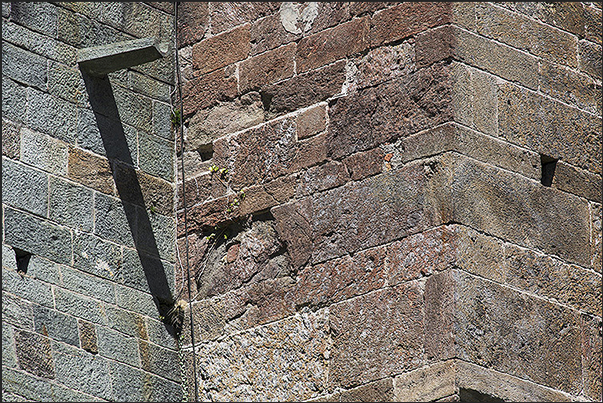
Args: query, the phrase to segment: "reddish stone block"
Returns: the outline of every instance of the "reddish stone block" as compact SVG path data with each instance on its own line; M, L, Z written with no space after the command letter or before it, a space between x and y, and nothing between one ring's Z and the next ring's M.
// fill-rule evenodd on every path
M183 105L184 115L188 116L199 110L215 104L217 101L221 101L233 99L237 94L237 80L235 76L227 74L227 69L221 69L206 75L193 79L185 84L183 90Z
M101 192L112 195L114 194L114 182L111 167L107 159L71 146L69 150L68 171L68 177L72 180Z
M367 150L377 146L451 120L453 114L451 106L451 91L450 65L439 63L405 76L394 82L387 82L375 87L366 88L353 95L336 99L332 102L329 112L330 122L327 136L328 156L339 159L357 152Z
M325 164L313 167L309 169L300 176L300 185L298 189L298 194L303 196L330 189L334 187L341 186L349 180L349 176L345 166L343 164L336 162L327 162Z
M265 16L277 13L281 4L277 2L210 2L211 26L212 34L217 34L225 31L242 24L255 21Z
M371 150L354 154L344 159L343 161L348 172L352 180L360 180L373 175L381 173L384 159L384 154L383 150L379 148L376 148Z
M182 2L178 4L178 21L177 25L178 31L178 47L181 48L198 42L204 38L209 22L209 2Z
M370 34L371 46L379 46L383 44L403 39L432 27L449 23L451 22L452 8L451 3L417 2L419 3L407 2L379 12L374 15L371 21L371 30Z
M415 59L417 68L424 67L445 59L454 56L455 42L455 37L453 28L448 25L428 30L417 35L415 42Z
M250 47L250 25L245 25L231 31L214 36L204 40L194 45L192 49L192 55L193 67L200 75L228 65L244 59L249 55Z
M191 207L187 212L188 228L189 232L200 231L207 228L212 227L229 220L229 216L226 211L228 207L228 197L221 197L221 198L208 201ZM178 218L178 237L182 237L184 234L184 214L182 210L177 214Z
M345 80L345 61L339 61L328 66L295 76L282 82L275 84L263 89L262 94L265 108L270 112L276 114L280 114L290 112L323 101L341 92L342 86Z
M285 30L281 21L280 14L275 14L260 19L252 23L250 33L251 48L250 53L252 56L270 50L280 47L280 46L297 40L301 38L301 34L294 34Z
M298 306L323 306L338 302L379 289L387 284L386 265L386 247L378 247L360 252L352 257L346 256L323 263L306 267L299 272L298 279L292 297Z
M318 6L316 18L312 22L312 26L308 33L313 34L334 26L344 23L351 18L350 9L352 3L346 2L317 2Z
M427 276L451 267L455 264L455 248L456 246L454 229L444 226L440 227L407 237L399 241L393 243L387 247L388 274L388 284L393 285Z
M290 77L294 74L294 63L296 44L293 43L262 54L241 62L239 66L239 79L240 91L243 93L253 90L259 89L268 84L274 83Z
M326 124L326 105L318 105L307 110L301 113L297 116L297 123L298 139L302 139L310 137L325 130Z
M304 265L310 257L313 249L312 206L311 198L307 198L302 200L272 208L271 212L276 221L276 228L280 239L286 243L292 266L298 268Z
M400 286L380 290L330 306L330 321L333 344L329 365L329 380L331 387L351 387L420 367L424 362L423 342L424 338L423 311L423 294L419 285L415 281Z
M361 16L367 14L371 14L377 11L390 6L399 4L395 2L350 2L350 14L353 16Z
M241 199L238 213L241 217L258 212L288 201L295 194L296 180L294 176L288 176L279 178L264 185L258 185L243 189L244 195Z
M352 21L302 39L299 43L297 50L296 60L298 72L303 72L320 67L332 62L362 51L369 46L369 24L368 19L364 18Z
M456 357L455 352L455 307L454 302L455 296L455 281L451 271L447 271L442 273L436 274L428 278L425 287L425 350L426 358L431 361L440 361Z
M97 337L96 333L96 329L94 324L83 320L78 320L80 339L81 348L91 353L96 354L98 353Z

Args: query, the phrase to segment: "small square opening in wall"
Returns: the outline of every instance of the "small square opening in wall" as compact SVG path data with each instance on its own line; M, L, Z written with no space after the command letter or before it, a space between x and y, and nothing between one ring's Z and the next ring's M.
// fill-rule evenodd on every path
M203 162L211 160L213 157L213 143L211 143L206 145L199 147L198 152L201 158L202 163Z
M27 272L29 264L31 257L31 253L25 251L17 248L14 248L17 266L17 273L18 273L22 276L24 276Z
M558 160L554 158L541 154L541 184L549 188L552 184L557 162Z

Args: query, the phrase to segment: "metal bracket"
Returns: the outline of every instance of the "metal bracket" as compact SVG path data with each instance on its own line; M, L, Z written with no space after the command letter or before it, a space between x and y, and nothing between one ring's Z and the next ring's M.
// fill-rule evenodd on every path
M118 70L150 62L163 57L167 54L167 44L159 45L157 38L153 37L144 38L114 43L112 44L86 48L78 50L77 61L81 70L90 75L101 77Z

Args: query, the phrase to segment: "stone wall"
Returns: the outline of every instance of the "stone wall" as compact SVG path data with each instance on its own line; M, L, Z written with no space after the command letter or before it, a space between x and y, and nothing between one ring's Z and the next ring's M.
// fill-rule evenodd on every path
M2 3L2 401L177 401L182 395L177 344L172 327L161 320L179 293L174 284L176 267L174 191L175 173L175 146L170 120L170 99L174 81L174 47L173 6L168 3ZM152 36L170 45L167 58L112 73L105 79L82 76L76 61L78 49Z
M194 355L189 334L191 323L185 322L184 347L189 392L196 376L200 400L420 401L483 397L506 400L601 400L601 3L182 3L179 10L179 52L184 80L185 184L188 234L184 230L182 193L178 197L178 241L182 251L187 235L195 296L193 304Z

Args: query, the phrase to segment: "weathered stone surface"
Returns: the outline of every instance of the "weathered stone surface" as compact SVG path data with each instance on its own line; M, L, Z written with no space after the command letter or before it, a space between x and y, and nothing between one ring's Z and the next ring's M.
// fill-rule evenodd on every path
M252 22L250 30L250 36L251 46L250 55L254 55L262 53L266 51L271 50L300 38L301 34L296 34L286 31L281 21L281 17L279 13L270 15Z
M392 401L406 402L435 401L443 397L453 394L457 391L455 377L457 370L457 365L455 360L450 360L434 364L399 375L394 378L393 385L394 398Z
M22 106L27 104L27 87L19 85L19 84L8 78L2 78L2 117L17 122L26 122L26 113L27 109Z
M533 90L537 90L539 78L538 73L538 58L519 51L509 46L497 43L459 28L453 28L455 38L454 57L458 60L496 75L510 81L516 81Z
M265 86L293 76L295 64L294 62L296 49L296 44L292 43L249 59L244 61L239 64L239 86L242 93L252 90L258 90Z
M574 394L579 394L582 386L581 357L580 317L577 312L513 290L460 272L453 272L455 301L454 326L458 358L532 381L539 384ZM508 351L518 352L511 356Z
M584 4L584 16L585 24L584 28L585 32L585 38L596 43L600 45L602 44L602 30L601 26L602 18L602 11L600 7L598 8L595 6Z
M98 351L100 356L108 358L131 365L136 367L140 367L140 358L138 353L137 342L135 338L126 337L120 333L103 326L99 326L97 329Z
M264 88L261 93L265 109L274 114L280 114L296 110L325 100L341 92L342 85L345 79L345 61L339 61L330 65L302 74L296 76L282 82Z
M450 22L451 14L451 8L449 3L427 3L404 3L375 13L371 21L371 30L370 34L371 42L371 46L375 47L384 44L406 38L432 27L445 24Z
M414 52L416 67L421 68L453 56L457 45L454 28L449 25L436 27L417 34L415 43Z
M100 301L65 290L57 287L54 291L56 309L67 314L98 324L106 324L106 314L104 310L105 304Z
M284 29L288 32L296 34L307 34L311 29L315 19L318 15L319 3L310 3L304 4L287 2L280 5L279 16Z
M556 188L576 195L581 196L593 201L600 202L602 201L602 193L603 186L601 176L589 172L572 166L562 161L558 161L556 167L552 185Z
M174 182L174 166L175 154L174 143L152 135L144 133L139 131L139 165L141 170L152 175L157 176L167 181Z
M585 18L582 4L577 2L525 3L504 2L504 6L532 18L535 18L543 22L575 34L583 37L584 33Z
M325 391L327 379L327 360L329 345L328 337L329 329L326 313L322 312L312 313L304 312L275 323L262 326L229 337L221 341L205 343L199 346L198 358L200 367L205 369L205 378L200 380L200 390L215 400L248 400L258 396L263 400L309 399ZM230 373L229 378L224 378L223 373Z
M601 45L594 44L589 41L581 40L579 43L579 66L580 70L600 80L602 77L602 64L601 60L602 54L602 49Z
M42 90L46 89L48 79L47 74L47 64L46 59L28 51L14 46L8 43L4 43L2 49L2 74L18 82L29 86L33 86Z
M259 124L264 121L264 112L259 94L255 92L251 92L232 102L218 104L212 108L201 110L196 112L189 122L187 134L187 140L186 149L204 151L212 148L213 141L228 134L236 132Z
M78 328L76 319L72 316L66 315L58 311L38 305L33 305L34 318L35 328L36 332L41 334L54 340L61 341L74 346L79 347Z
M494 39L548 60L574 67L577 67L577 37L544 24L539 23L525 17L490 4L481 4L476 7L476 17L477 33Z
M74 236L74 266L83 271L107 279L113 279L118 267L122 266L122 252L121 247L113 243L104 240L96 236L84 233L79 233Z
M449 270L444 272L436 274L428 278L425 287L424 295L425 301L425 356L431 362L444 360L457 357L455 350L457 339L457 331L456 326L459 326L454 316L456 312L455 300L456 296L455 282L452 274Z
M53 307L53 297L50 285L28 276L22 276L23 273L2 268L2 277L3 289L13 294L28 300L36 302L47 307Z
M54 177L50 177L49 190L49 219L78 230L91 232L93 223L93 192L85 187L60 179Z
M583 74L579 74L568 68L550 63L540 63L540 90L546 94L582 109L593 114L601 115L601 88L593 79Z
M68 175L70 179L104 193L109 194L113 194L114 184L110 164L106 159L84 151L78 148L73 147L69 149Z
M272 181L264 185L254 186L246 188L239 193L240 207L234 209L234 213L238 216L241 217L267 209L279 204L287 202L296 194L297 182L297 178L294 174L290 176L282 177ZM244 196L241 201L242 194Z
M188 2L179 3L178 15L179 19L177 23L178 33L178 49L199 42L204 37L209 24L209 3L207 2L202 3Z
M602 211L601 204L597 203L591 203L591 239L592 247L591 258L592 266L597 272L602 273L602 253L603 255L602 247L603 243L602 236Z
M419 284L412 282L397 287L384 289L333 305L329 309L330 328L333 345L329 363L329 385L334 386L350 387L419 367L424 362L423 345L423 293Z
M581 317L582 343L582 373L584 385L584 393L587 397L596 401L601 399L602 395L601 375L602 349L602 324L600 318L582 314Z
M214 145L214 163L219 167L228 168L228 176L230 185L235 191L247 186L264 183L283 175L291 173L296 166L299 159L298 152L299 144L296 140L296 125L293 119L286 118L270 122L257 128L244 131L237 134L217 140ZM307 166L312 165L313 161L301 161L303 167L304 162Z
M152 317L159 318L158 308L153 297L150 293L136 290L129 287L118 285L116 287L117 303L118 307L126 309L138 314ZM165 298L165 296L160 295L160 297Z
M250 2L247 3L220 3L212 4L210 10L211 26L212 34L216 34L228 30L233 27L258 20L260 18L277 12L280 5L279 3L261 2L254 3Z
M291 296L295 301L297 306L323 306L341 301L379 289L387 284L386 250L383 246L356 253L353 258L347 256L324 263L306 267L300 270L297 282Z
M47 337L34 333L22 330L15 330L15 342L17 357L20 369L24 370L39 377L51 379L55 378L55 369L53 363L53 355L51 351L51 346L50 341Z
M5 367L17 368L17 358L16 354L13 327L2 320L2 366Z
M29 3L20 3L18 4L11 4L10 15L10 19L16 23L24 26L33 30L49 36L52 38L56 37L57 31L57 7L51 4L36 5Z
M302 196L311 194L329 189L334 187L341 186L349 180L349 175L344 164L336 162L328 162L324 164L310 168L301 175L300 182L297 193Z
M461 388L479 392L504 401L554 401L558 402L569 401L574 401L569 394L542 386L501 372L486 368L460 360L456 360L456 380L457 386Z
M19 159L20 153L20 125L17 124L3 118L2 121L2 155L14 159Z
M82 272L68 267L61 267L61 286L66 289L72 291L85 295L93 296L95 298L110 303L115 303L115 291L112 282Z
M431 191L439 193L434 200L435 207L444 220L451 219L455 221L524 246L538 248L549 254L553 254L580 264L589 265L591 260L582 253L590 243L587 218L587 202L570 194L559 192L514 174L489 166L480 162L451 154L451 158L455 160L450 172L454 176L442 182L438 182L447 174L437 175L430 186L436 186ZM442 168L446 171L450 159L446 156L434 165L436 171ZM507 192L507 187L512 187L514 192Z
M49 134L53 137L71 144L75 144L76 132L76 127L77 107L73 104L64 100L46 93L37 90L28 86L27 95L26 118L29 127L37 131ZM23 108L24 103L18 107Z
M12 294L3 290L2 293L2 319L3 323L7 323L19 328L34 331L33 311L32 304L26 300ZM6 269L2 268L3 272Z
M124 203L119 199L96 193L94 202L95 216L95 223L94 234L103 238L128 246L133 247L137 238L136 207L128 203Z
M228 68L224 69L219 69L213 72L191 80L186 83L183 88L183 107L184 115L188 116L197 111L213 105L218 101L224 101L232 99L237 95L237 79Z
M565 264L558 260L545 255L541 255L526 249L520 248L507 244L505 248L505 255L508 271L506 278L506 283L520 289L558 301L594 315L601 316L601 276L578 266Z
M353 16L358 16L363 15L368 13L371 14L381 9L398 4L395 2L351 2L349 7L350 9L350 14Z
M376 148L371 150L354 154L348 157L343 160L344 165L352 180L360 180L373 175L381 173L384 159L384 154L383 150L379 148Z
M455 258L455 233L453 228L442 226L406 237L387 246L387 258L386 262L387 274L387 284L394 285L433 274L451 267L456 263Z
M178 353L174 350L166 349L143 340L138 339L138 351L143 369L169 379L173 381L180 382L181 377L179 365Z
M304 38L299 43L297 48L296 59L297 72L299 73L320 67L332 62L360 52L366 49L369 45L369 22L367 18L354 20L338 26Z
M93 354L98 354L98 345L97 340L96 329L94 324L83 320L78 320L80 340L80 344L81 348Z
M19 211L4 207L4 242L27 252L45 257L58 263L67 264L71 264L72 258L72 236L71 231L65 228L40 219L36 217Z
M142 401L161 401L182 400L183 391L180 384L170 381L147 372L116 362L109 362L111 374L113 375L111 380L112 388L111 400L118 401L126 401L134 399Z
M135 204L150 211L165 215L172 215L174 211L174 188L171 183L162 179L149 175L142 171L134 169L126 164L114 163L112 167L116 186L120 199L124 202Z
M472 274L486 278L499 283L505 283L508 279L509 274L505 262L505 249L502 241L496 238L485 235L468 227L459 225L455 225L451 227L454 237L453 245L455 258L454 265Z
M326 105L320 104L304 111L299 114L296 121L297 125L297 131L298 139L305 139L321 132L326 128Z
M359 151L363 151L400 137L405 137L411 134L444 122L452 118L449 69L447 65L438 64L403 77L399 80L388 82L375 87L366 88L353 95L331 101L329 115L330 121L327 139L329 157L340 158Z
M344 402L388 402L396 401L394 393L394 387L392 378L387 378L382 380L374 382L355 388L341 392L339 401Z
M576 109L511 84L501 84L498 91L498 109L500 134L508 141L531 149L554 158L562 158L567 162L601 175L601 119Z
M20 142L21 151L16 153L21 155L21 161L29 165L31 165L50 173L62 176L67 176L68 154L68 146L63 142L46 135L32 131L23 126L20 132L21 137Z
M28 166L14 161L3 156L2 159L2 183L6 185L2 187L2 202L14 207L22 209L42 217L47 217L48 213L48 175L43 172L33 169Z
M56 373L56 379L64 385L76 390L83 391L105 399L109 399L111 394L111 376L109 372L109 362L98 355L94 355L75 347L56 342L52 342L52 346Z
M141 315L131 311L118 308L112 305L107 305L106 308L108 326L112 329L116 330L129 336L134 336L144 340L148 339L147 330L144 319Z
M248 56L250 49L250 25L245 25L231 31L220 34L206 39L194 45L192 50L193 66L197 74L204 74L244 59Z

